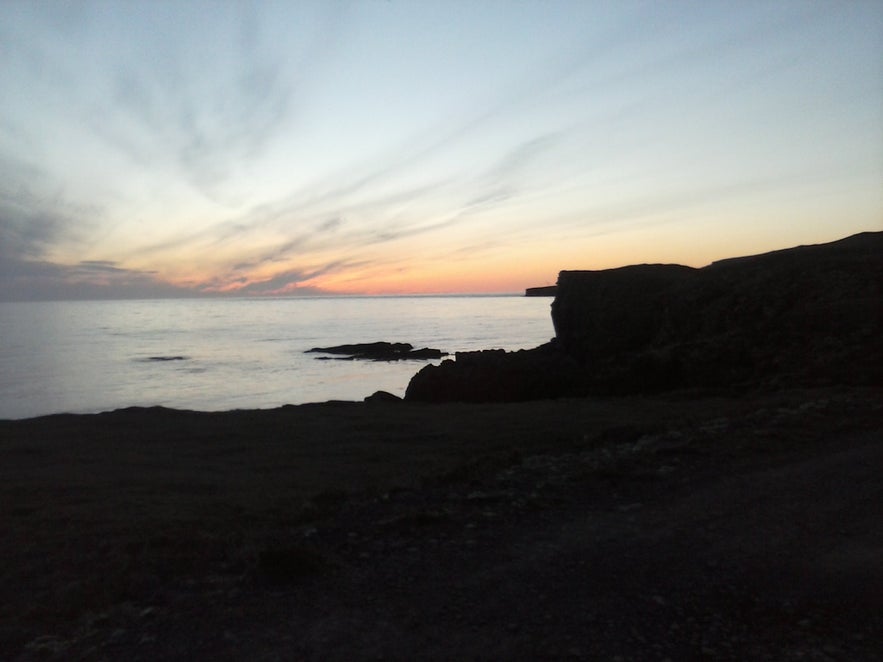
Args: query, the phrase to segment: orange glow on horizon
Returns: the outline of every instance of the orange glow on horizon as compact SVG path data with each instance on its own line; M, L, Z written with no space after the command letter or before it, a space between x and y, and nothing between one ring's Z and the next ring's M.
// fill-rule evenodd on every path
M177 262L169 271L151 270L158 280L191 292L209 295L276 296L295 296L299 294L362 295L522 294L526 288L554 285L561 270L600 270L644 263L676 263L699 268L719 259L756 254L788 247L788 241L748 233L710 236L689 228L673 228L669 226L584 237L568 243L545 238L528 246L508 247L460 257L456 250L428 255L417 247L413 250L342 257L331 253L310 256L310 263L267 263L250 270L229 265L199 264L194 260ZM824 243L841 237L819 236L803 243ZM337 261L341 266L329 269Z

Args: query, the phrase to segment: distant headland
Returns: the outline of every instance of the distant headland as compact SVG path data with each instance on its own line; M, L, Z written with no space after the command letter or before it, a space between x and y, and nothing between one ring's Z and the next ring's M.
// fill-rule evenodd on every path
M557 285L551 285L547 286L533 287L525 289L525 297L554 297L557 292Z

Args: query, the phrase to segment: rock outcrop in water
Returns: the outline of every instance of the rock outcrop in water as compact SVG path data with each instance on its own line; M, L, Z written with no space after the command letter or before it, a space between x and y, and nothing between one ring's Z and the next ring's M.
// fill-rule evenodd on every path
M600 271L561 271L551 313L557 338L546 346L522 352L478 352L458 354L455 361L445 361L439 366L427 366L411 380L405 399L427 401L503 401L592 394L624 394L696 387L731 387L844 384L883 385L883 232L859 234L836 242L720 261L700 269L674 265L639 265Z
M428 348L416 349L408 343L373 342L369 343L348 344L329 347L314 347L305 353L317 353L330 354L334 356L316 357L320 359L357 360L392 361L411 359L438 359L448 354L437 349Z

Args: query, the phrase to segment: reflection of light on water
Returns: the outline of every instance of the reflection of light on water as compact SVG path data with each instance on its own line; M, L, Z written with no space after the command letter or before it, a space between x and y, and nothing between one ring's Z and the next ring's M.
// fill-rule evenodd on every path
M539 345L553 336L548 301L515 297L412 298L71 302L56 304L0 304L0 312L5 322L4 345L0 347L0 374L10 378L0 383L0 417L23 417L65 411L78 412L99 411L135 405L214 410L237 408L261 408L328 400L360 400L380 389L402 396L411 377L425 365L440 363L443 359L387 362L361 361L319 361L305 351L315 346L374 341L409 342L417 349L428 347L454 352L493 348L518 349ZM154 360L150 357L183 357L179 360Z

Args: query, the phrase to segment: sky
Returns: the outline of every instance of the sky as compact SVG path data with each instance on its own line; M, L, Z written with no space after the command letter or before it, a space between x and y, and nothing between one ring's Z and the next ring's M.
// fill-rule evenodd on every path
M246 2L1 0L0 22L0 300L338 294L499 293L552 284L561 269L599 269L646 262L703 265L717 259L827 241L883 227L883 3L875 0L725 1L399 0Z

